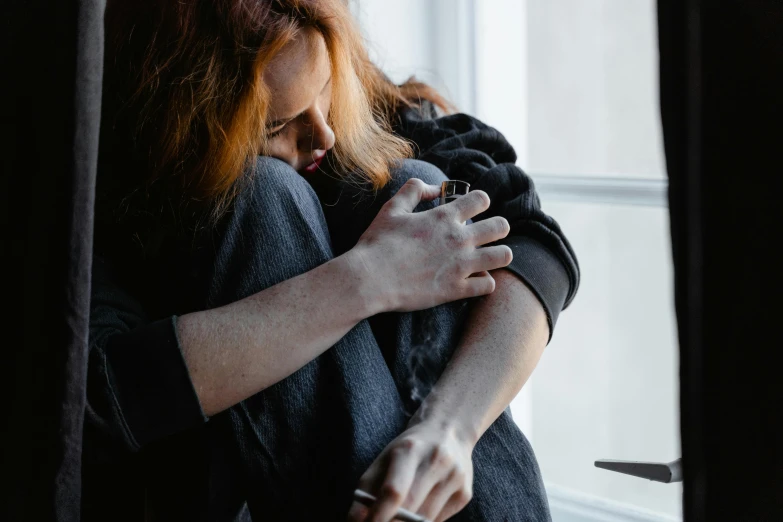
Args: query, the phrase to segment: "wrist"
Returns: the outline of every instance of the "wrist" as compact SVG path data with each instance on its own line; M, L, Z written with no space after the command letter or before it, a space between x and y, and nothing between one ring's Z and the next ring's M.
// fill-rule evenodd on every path
M445 414L425 401L409 422L409 427L419 426L442 433L444 437L452 437L472 448L476 445L481 435L481 433L477 426L464 416L457 414Z
M359 247L354 247L334 260L339 263L346 279L349 283L349 291L363 312L363 319L390 310L392 306L384 300L384 295L363 253Z

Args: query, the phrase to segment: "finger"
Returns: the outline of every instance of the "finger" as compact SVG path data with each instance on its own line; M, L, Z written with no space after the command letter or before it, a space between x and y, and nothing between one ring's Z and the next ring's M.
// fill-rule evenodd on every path
M488 209L490 205L490 201L489 197L484 191L476 190L458 198L444 207L455 214L457 221L464 222L468 219L472 218Z
M392 520L398 509L407 496L414 479L418 464L418 459L414 458L411 447L398 446L391 451L391 457L385 479L377 492L375 505L371 508L368 520L375 522L386 522Z
M348 522L363 522L366 518L370 510L365 506L357 502L353 502L350 510L348 516Z
M493 242L506 237L510 231L510 226L508 222L505 218L499 216L495 216L467 226L467 231L474 239L474 244L478 246Z
M513 253L509 246L503 245L497 245L489 247L479 248L473 252L469 266L471 272L479 272L492 270L508 266L511 262L513 258Z
M433 185L429 185L417 178L410 178L387 203L392 210L403 212L412 212L421 201L429 201L434 199L440 195L440 187Z
M462 293L463 293L462 298L478 297L492 293L495 288L495 279L487 272L482 272L474 274L462 281L463 288Z
M447 520L465 508L472 498L472 494L470 492L463 490L459 490L450 497L442 507L436 517L427 517L435 522L442 522Z
M417 512L432 490L438 483L446 479L451 469L451 459L442 452L435 451L430 457L430 466L422 474L421 469L414 480L407 498L403 505L407 509L413 512Z
M375 460L360 478L357 484L357 489L367 492L373 492L378 491L384 478L384 474L390 455L386 454L381 456ZM372 507L354 501L348 519L352 522L356 521L363 522L368 519ZM359 516L355 519L350 517L352 516Z
M487 271L482 271L471 274L469 277L484 277L488 275L490 275L491 276L489 272Z
M383 477L382 473L385 466L382 466L381 463L385 463L389 456L382 457L373 462L370 466L360 478L356 487L366 492L376 491L379 487Z
M440 520L440 514L449 500L456 492L457 486L450 481L445 480L435 485L424 502L416 512L428 520Z
M461 510L468 502L472 493L472 480L468 480L465 472L458 468L453 468L446 479L440 483L438 485L422 507L420 513L427 518L434 521L439 521L444 520L449 516Z

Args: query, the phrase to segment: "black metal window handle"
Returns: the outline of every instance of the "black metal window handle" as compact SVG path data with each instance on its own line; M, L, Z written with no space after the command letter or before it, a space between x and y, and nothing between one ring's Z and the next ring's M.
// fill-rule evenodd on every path
M595 461L595 466L599 468L660 482L667 483L678 482L682 481L682 459L680 458L668 463L659 463L628 461L604 459Z

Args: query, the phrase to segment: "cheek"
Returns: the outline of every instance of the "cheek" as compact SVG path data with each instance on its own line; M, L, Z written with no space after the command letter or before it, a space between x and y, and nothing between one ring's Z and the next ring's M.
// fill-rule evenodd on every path
M328 118L331 107L332 95L331 84L326 90L321 97L320 104L320 110L325 119L328 121Z
M265 155L285 160L295 154L296 150L296 141L291 135L291 133L286 133L286 135L279 136L270 141L265 149Z
M320 109L329 132L332 136L332 139L336 139L333 120L330 116L331 104L331 98L327 98L323 103Z

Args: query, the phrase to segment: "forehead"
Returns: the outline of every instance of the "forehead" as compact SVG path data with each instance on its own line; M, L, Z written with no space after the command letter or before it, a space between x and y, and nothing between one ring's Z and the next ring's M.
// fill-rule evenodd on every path
M299 32L294 39L287 43L276 56L272 59L263 72L263 80L270 92L269 120L273 120L295 116L307 108L317 99L324 84L330 75L330 64L328 52L323 38L320 33L313 29L306 29Z

